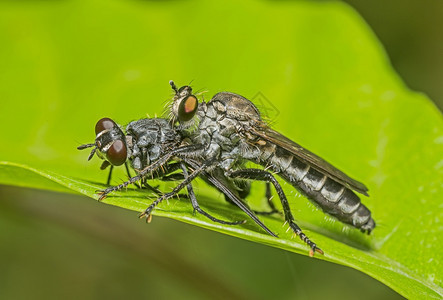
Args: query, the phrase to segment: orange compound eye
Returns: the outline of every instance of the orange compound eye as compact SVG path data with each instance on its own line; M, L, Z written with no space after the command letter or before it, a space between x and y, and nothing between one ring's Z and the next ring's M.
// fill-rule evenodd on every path
M184 121L185 122L191 120L195 114L197 110L198 106L198 101L196 97L192 95L190 95L181 101L178 111L178 117L180 121Z
M116 124L112 119L108 118L102 118L96 123L95 130L96 135L97 135L104 130L108 130L113 128Z
M107 160L113 165L116 166L122 165L126 161L127 157L127 148L125 143L121 140L118 140L114 141L110 148L107 150L106 155Z

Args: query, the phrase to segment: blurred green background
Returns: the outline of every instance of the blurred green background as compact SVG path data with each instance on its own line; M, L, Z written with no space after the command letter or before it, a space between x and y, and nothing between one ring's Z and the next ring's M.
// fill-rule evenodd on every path
M50 298L83 298L87 299L128 297L250 299L288 298L299 299L353 299L392 299L401 297L374 279L354 270L226 236L159 217L148 226L143 226L133 212L101 204L79 196L0 186L0 296L5 299ZM195 78L197 87L211 86L209 97L218 89L241 90L252 95L257 91L257 86L267 88L264 95L271 95L289 83L267 85L267 78L255 77L248 70L256 68L257 60L248 62L248 54L241 51L242 44L265 33L254 31L254 24L242 24L242 15L214 2L202 12L198 1L125 1L114 0L104 8L102 1L91 1L87 10L79 1L0 1L0 44L9 45L1 50L0 66L3 78L19 78L23 80L0 83L0 90L5 100L12 91L24 98L38 97L47 101L34 103L55 110L58 103L52 99L69 98L71 102L63 107L63 114L47 122L66 122L67 128L75 127L78 121L90 123L91 132L79 132L78 137L65 137L61 142L92 137L92 127L96 120L105 115L119 115L123 122L161 111L161 102L148 99L164 99L168 79L175 79L180 85ZM383 2L347 1L365 18L383 43L395 67L411 87L429 94L442 107L442 87L439 83L443 68L441 53L442 41L439 35L441 3L428 1L428 5L418 5L419 1ZM45 134L49 128L30 128L29 132L17 132L17 146L24 146L22 140L35 139L33 154L40 157L51 156L45 145ZM199 60L184 61L169 53L184 51L203 56L221 57L210 66L221 74L209 74L199 71ZM230 70L222 69L224 56L238 61L248 80L241 82L229 76ZM274 40L258 45L257 51L261 56L275 43L285 47L285 32L277 32ZM77 109L76 99L98 99L84 108L86 117L80 120L78 115L69 115L69 111ZM142 21L137 17L128 24L128 16L134 9L154 11L155 19ZM180 21L184 30L201 22L202 31L164 35ZM278 1L265 3L270 7L270 15L263 16L263 22L286 23L272 14L272 7L282 4ZM12 130L16 115L2 115L2 127ZM121 98L121 107L107 107L102 101L108 97ZM204 47L207 35L219 34L221 53L216 43ZM145 95L146 107L131 107L129 100ZM205 22L217 22L221 25L217 32L205 31ZM223 15L235 13L238 23L226 23ZM153 65L152 73L140 73L139 65ZM261 63L266 67L275 63L272 57L263 56ZM95 166L84 163L83 173L93 172ZM32 124L47 117L36 115L28 124ZM17 111L33 109L16 103ZM160 83L147 91L146 84L151 82ZM80 154L65 165L85 158ZM165 57L151 55L164 49ZM245 5L253 13L254 1ZM104 61L110 57L116 57L122 61ZM41 162L44 167L53 162L49 159ZM179 20L174 18L180 10L183 15ZM9 58L18 56L26 59L19 61ZM222 86L217 83L218 78L224 78ZM212 17L210 7L217 11ZM244 35L234 35L239 29ZM144 28L147 34L138 35ZM137 26L141 31L130 31ZM85 91L84 86L94 87ZM115 18L120 13L123 19Z
M388 54L393 66L410 88L427 94L442 111L443 109L443 86L441 82L443 75L443 38L441 32L443 25L443 2L431 0L419 1L415 0L393 1L374 0L370 1L360 0L346 0L345 2L355 8L368 23L383 45Z

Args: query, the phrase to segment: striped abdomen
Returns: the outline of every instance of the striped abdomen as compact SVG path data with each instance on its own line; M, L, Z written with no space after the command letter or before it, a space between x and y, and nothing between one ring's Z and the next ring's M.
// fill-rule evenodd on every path
M300 160L290 152L275 145L268 143L261 147L261 154L258 163L264 166L271 166L269 167L305 195L325 212L335 217L339 220L369 233L375 228L375 223L368 208L361 203L360 199L352 190L337 182Z

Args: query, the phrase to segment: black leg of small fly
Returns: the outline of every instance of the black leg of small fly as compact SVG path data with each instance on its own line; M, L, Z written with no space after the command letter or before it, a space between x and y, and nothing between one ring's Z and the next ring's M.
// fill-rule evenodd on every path
M175 156L186 155L190 155L194 154L203 148L203 145L194 144L193 145L189 145L177 148L167 153L161 157L156 161L139 172L136 176L132 177L127 181L119 185L110 187L103 190L97 191L99 197L99 201L107 197L108 194L114 191L123 189L129 185L134 183L140 180L149 174L157 170L166 164L170 160Z
M193 190L192 184L188 184L187 187L188 192L190 200L194 210L194 213L197 212L201 214L211 220L211 221L226 225L235 225L244 224L246 220L232 222L221 220L211 215L203 210L199 205L195 194ZM183 172L184 178L188 178L188 173L186 165L182 162L181 163L181 167Z
M113 164L112 166L111 164L110 167L107 179L106 184L107 185L109 186L112 179L112 175L114 168ZM125 162L125 166L128 178L130 178L132 177L129 170L127 163L128 162ZM140 186L136 183L133 184L137 186L137 188L140 188Z
M270 173L264 170L250 168L252 169L247 169L239 170L232 172L226 175L232 178L241 178L259 180L269 182L273 184L276 191L280 199L283 208L285 220L289 225L296 235L298 235L302 241L304 241L311 248L309 254L312 257L316 251L321 254L325 254L321 249L304 234L300 228L294 221L287 198L281 186L274 176Z
M111 180L114 166L112 165L110 165L110 169L108 175L106 185L110 185Z
M157 194L158 194L162 193L157 189L149 185L146 181L142 180L142 185L153 192ZM111 180L114 167L113 165L110 165L110 169L109 171L107 180L106 185L110 185ZM129 169L128 164L129 163L125 162L125 168L128 178L131 178L132 176ZM138 188L141 188L141 186L137 183L135 181L134 185Z
M153 209L159 204L163 201L173 197L174 196L178 194L178 192L189 184L197 177L207 168L211 166L214 162L210 160L208 160L203 163L190 174L188 175L190 176L185 176L185 180L184 180L174 188L171 192L163 194L148 207L144 212L140 214L140 218L146 217L148 222L150 221L151 216L150 216Z
M227 187L219 178L215 177L209 172L203 170L202 174L208 181L231 200L233 204L237 206L244 212L258 225L265 231L269 234L274 237L279 237L274 233L265 225L258 218L242 200L238 195ZM194 169L198 168L199 164L192 159L186 158L183 160Z

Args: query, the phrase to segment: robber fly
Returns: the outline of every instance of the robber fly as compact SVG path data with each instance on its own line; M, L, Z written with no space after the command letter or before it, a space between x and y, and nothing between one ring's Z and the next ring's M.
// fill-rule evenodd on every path
M148 207L142 215L149 218L151 212L160 202L171 197L199 176L216 171L218 176L230 183L245 180L256 180L270 182L274 187L281 201L285 219L294 233L310 246L310 257L316 252L323 254L322 250L302 232L301 228L295 222L287 198L280 184L270 170L276 173L305 195L325 212L343 222L369 233L375 228L375 223L371 216L371 212L362 203L354 191L366 195L368 190L365 185L351 178L327 162L269 127L262 119L259 111L252 102L237 94L226 92L218 93L208 102L199 103L190 86L183 86L179 90L171 80L170 84L176 94L171 102L169 119L182 140L188 142L166 153L126 182L114 187L107 188L100 193L102 199L111 192L122 188L137 181L172 160L178 158L192 167L192 172L169 193L162 195ZM266 169L250 168L246 167L247 160L262 165ZM191 161L198 157L198 162Z
M77 149L93 148L88 158L89 161L95 154L103 160L101 169L112 166L107 179L109 184L113 167L125 164L126 170L133 184L140 180L144 186L159 196L161 200L156 200L151 206L153 207L165 198L169 198L177 194L181 188L176 188L170 193L165 194L148 184L146 179L159 179L165 181L171 181L184 180L188 181L187 185L188 195L194 210L215 222L227 225L242 224L246 221L236 221L232 222L221 220L209 214L200 207L189 179L188 170L200 169L203 163L196 155L188 155L179 161L168 154L184 147L190 154L195 146L181 145L185 143L177 131L173 128L168 120L159 118L148 118L130 122L126 128L126 133L112 120L108 118L102 118L97 123L95 127L96 138L94 143L81 145ZM226 199L240 208L268 233L274 236L277 236L263 224L243 201L242 191L231 181L226 178L220 170L215 169L210 172L201 172L200 177L223 193ZM112 187L100 192L99 200L103 199L110 190L116 190ZM131 176L128 167L128 161L133 169L139 174L134 177ZM140 217L147 216L150 221L150 215L145 212ZM163 159L166 155L170 159ZM176 173L179 169L183 173ZM149 167L151 171L146 171Z
M209 102L202 102L198 105L197 99L190 86L183 86L179 90L171 80L171 85L175 94L170 106L170 115L171 123L175 124L182 135L190 139L192 144L205 146L200 155L208 163L206 168L217 167L223 170L226 177L232 179L241 179L267 181L273 184L280 199L283 208L285 220L296 234L311 247L310 253L311 257L315 252L324 253L321 249L305 235L295 222L288 202L283 190L273 174L268 169L277 174L292 185L326 213L369 234L375 227L375 223L368 208L362 204L359 198L353 191L368 196L368 188L363 184L353 179L324 160L271 128L263 120L257 107L249 100L237 94L226 92L217 93ZM248 161L261 165L265 169L248 168L244 165Z

